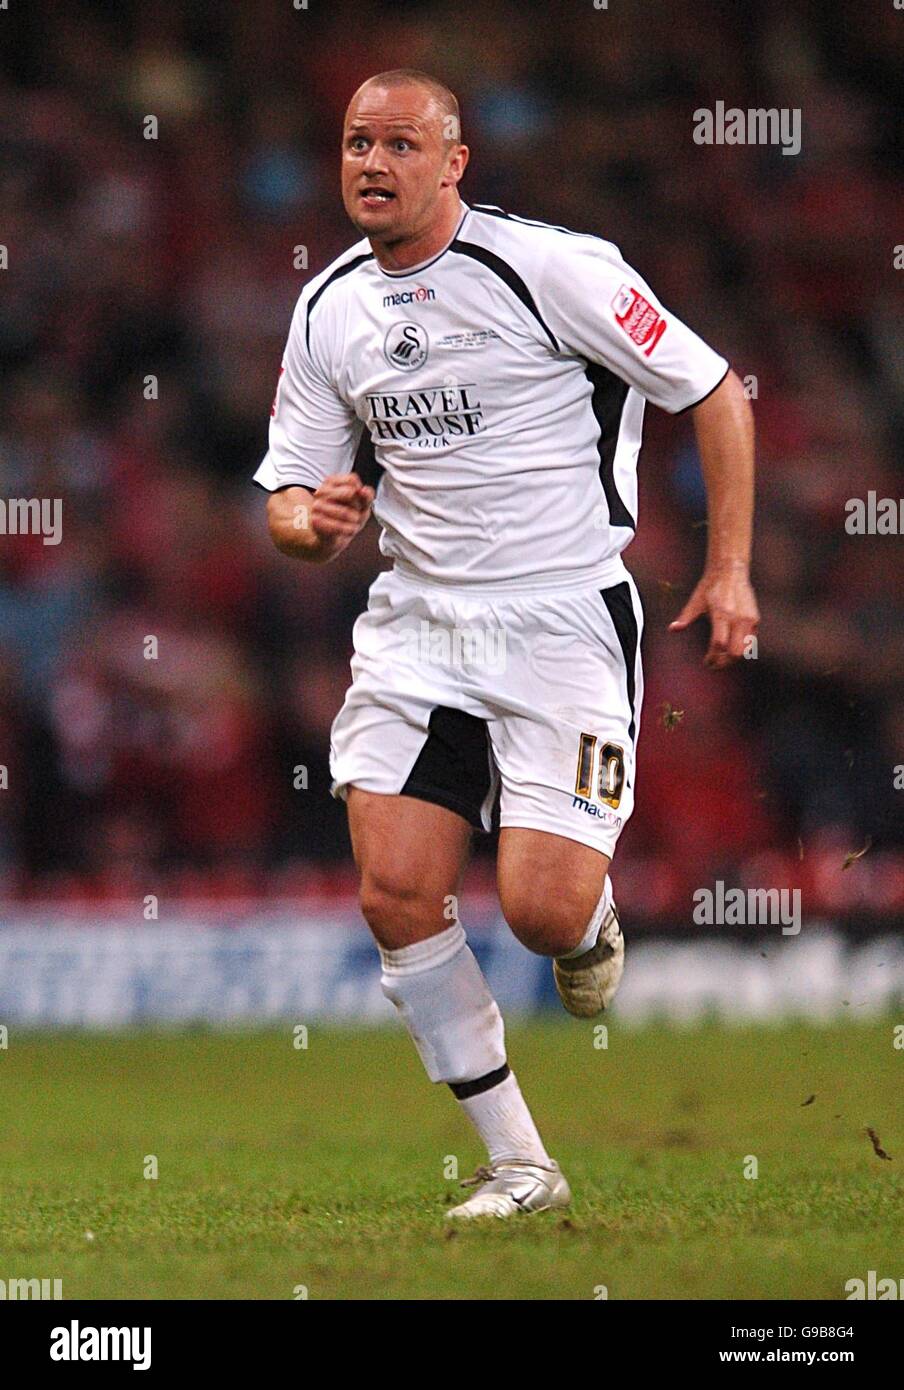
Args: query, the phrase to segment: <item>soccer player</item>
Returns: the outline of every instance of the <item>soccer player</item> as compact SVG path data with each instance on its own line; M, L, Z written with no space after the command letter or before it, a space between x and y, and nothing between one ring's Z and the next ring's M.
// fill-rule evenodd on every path
M642 695L641 604L620 554L633 538L637 517L636 467L646 401L673 413L692 411L708 499L708 549L704 573L672 630L708 614L712 630L705 664L718 669L740 656L759 619L749 579L753 482L753 414L728 363L665 307L609 241L463 202L457 190L468 161L454 95L431 76L404 68L372 77L352 96L342 135L342 191L346 211L363 238L307 284L296 305L271 415L269 449L254 478L268 493L269 532L280 551L315 564L335 560L375 512L393 568L377 577L353 633L352 683L331 732L332 794L345 798L365 917L380 949L383 992L398 1009L432 1081L447 1083L486 1144L488 1162L450 1218L501 1217L568 1205L569 1184L546 1149L506 1058L503 1021L454 908L474 829L487 831L499 803L498 891L506 922L527 949L552 958L556 987L567 1011L588 1019L609 1005L623 973L624 943L608 872L617 839L632 810ZM383 471L375 494L352 469L365 429Z

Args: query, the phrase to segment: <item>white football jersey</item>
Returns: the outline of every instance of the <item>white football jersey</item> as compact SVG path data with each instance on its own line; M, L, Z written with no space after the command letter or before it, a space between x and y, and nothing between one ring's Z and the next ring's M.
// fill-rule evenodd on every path
M327 475L350 471L366 428L381 472L374 510L382 529L381 550L412 578L461 588L545 591L610 586L626 574L619 555L633 537L637 516L637 462L646 399L674 414L697 404L719 385L729 365L662 304L609 241L508 215L499 208L463 205L463 217L449 246L426 263L402 272L383 271L364 239L310 281L296 305L271 415L269 449L254 478L268 492L294 483L315 490Z

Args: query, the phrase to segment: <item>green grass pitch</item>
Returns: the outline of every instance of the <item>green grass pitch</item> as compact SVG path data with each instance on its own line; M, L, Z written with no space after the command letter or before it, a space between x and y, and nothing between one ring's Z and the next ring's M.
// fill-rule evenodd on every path
M311 1026L306 1049L295 1049L291 1026L276 1032L12 1035L0 1058L0 1278L62 1278L64 1298L292 1299L301 1285L310 1299L589 1299L696 1298L842 1298L849 1278L900 1277L904 1232L904 1053L894 1049L894 1020L834 1026L628 1028L613 1018L606 1049L595 1047L593 1025L561 1019L510 1027L509 1054L552 1153L561 1160L576 1195L572 1210L451 1232L442 1215L460 1189L447 1174L456 1160L464 1178L482 1158L476 1139L446 1088L428 1084L407 1037L392 1028L345 1032ZM866 1128L873 1128L890 1161L877 1156ZM743 1176L750 1155L759 1165L756 1179ZM158 1178L144 1177L150 1155L157 1159Z

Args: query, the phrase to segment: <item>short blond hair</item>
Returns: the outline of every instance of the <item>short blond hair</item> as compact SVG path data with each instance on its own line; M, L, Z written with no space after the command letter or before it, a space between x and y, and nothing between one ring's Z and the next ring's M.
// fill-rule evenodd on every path
M423 71L412 68L398 68L380 73L366 80L357 91L373 85L389 88L407 85L417 85L427 90L434 98L444 117L444 133L447 143L461 143L461 124L459 103L454 93L438 79ZM451 128L452 133L446 133Z

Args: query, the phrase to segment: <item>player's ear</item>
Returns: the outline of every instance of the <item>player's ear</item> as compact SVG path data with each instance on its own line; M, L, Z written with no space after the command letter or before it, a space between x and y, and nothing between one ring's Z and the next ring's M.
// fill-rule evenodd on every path
M447 162L446 173L442 181L443 186L457 185L462 177L469 160L469 147L459 144L452 149Z

